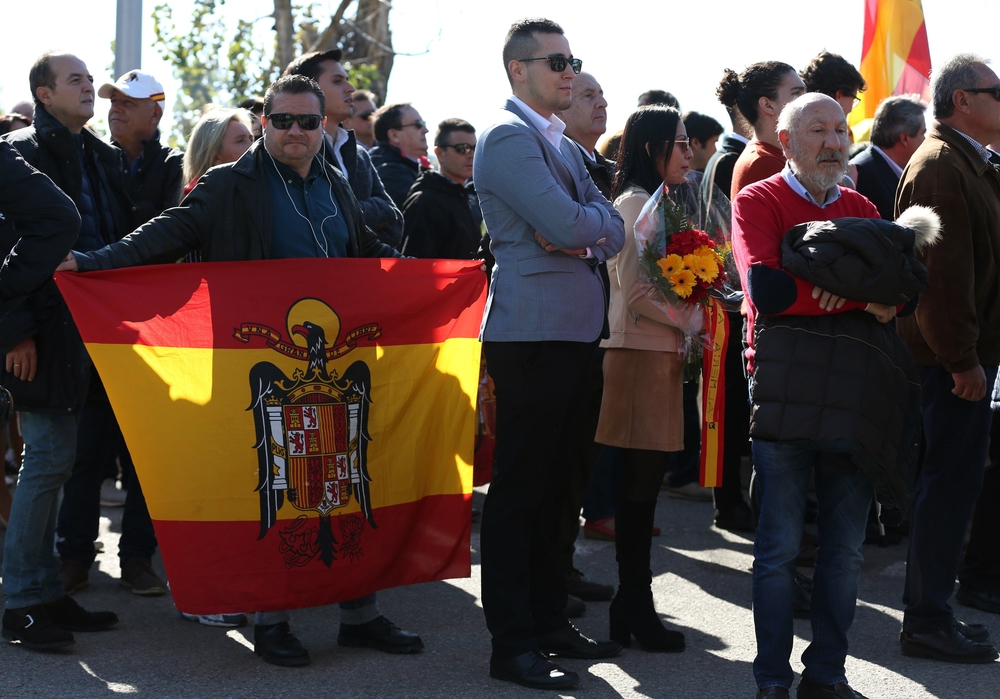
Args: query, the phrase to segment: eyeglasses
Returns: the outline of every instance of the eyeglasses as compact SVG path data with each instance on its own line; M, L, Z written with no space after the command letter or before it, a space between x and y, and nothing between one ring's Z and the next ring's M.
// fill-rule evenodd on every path
M560 55L550 55L552 56L518 59L522 62L538 61L547 60L552 71L561 73L566 70L567 64L571 66L575 74L579 74L582 69L582 59Z
M411 123L405 124L401 124L400 129L408 127L415 127L419 129L422 129L426 127L426 122L422 120L418 120Z
M690 144L690 139L686 137L682 137L674 139L674 145L679 147L688 152L692 152L692 148Z
M440 147L445 148L453 148L457 153L461 155L465 155L471 152L475 152L476 144L456 143L458 144L444 144Z
M322 122L322 116L314 114L299 114L276 113L265 116L268 126L272 126L279 130L286 130L290 129L293 123L297 122L302 129L308 131L314 130L319 128Z
M963 91L974 93L982 93L989 94L1000 103L1000 85L987 88L967 88Z
M366 121L374 114L374 110L368 110L358 114L356 117L364 121Z

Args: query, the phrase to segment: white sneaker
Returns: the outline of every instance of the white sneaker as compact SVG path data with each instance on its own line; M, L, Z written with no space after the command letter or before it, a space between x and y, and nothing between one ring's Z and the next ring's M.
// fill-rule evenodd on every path
M216 627L232 628L245 626L248 620L244 614L227 614L205 615L196 615L179 612L180 616L185 620L197 622L204 625Z
M100 497L100 505L107 507L120 507L124 506L127 495L127 491L119 489L115 480L109 478L102 482Z

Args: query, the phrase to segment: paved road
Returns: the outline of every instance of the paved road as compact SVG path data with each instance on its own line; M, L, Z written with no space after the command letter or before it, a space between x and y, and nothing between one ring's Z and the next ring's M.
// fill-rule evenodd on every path
M478 596L478 526L473 530L473 577L380 592L380 605L387 616L402 626L420 633L428 649L418 656L391 656L364 649L339 648L336 644L338 613L336 606L295 612L292 627L311 653L313 665L301 669L273 667L251 654L252 629L216 630L180 620L169 597L141 599L118 585L117 543L121 510L104 508L101 537L106 547L90 585L75 598L88 609L112 609L122 618L117 630L77 636L77 644L63 652L41 654L8 644L0 645L0 697L110 697L121 693L149 697L283 697L287 696L388 697L553 697L488 678L489 643ZM664 533L654 543L655 596L661 616L687 633L689 649L681 654L661 655L630 649L608 662L564 661L584 678L582 687L565 696L587 698L697 697L746 698L755 696L751 671L754 646L750 599L751 540L712 528L712 506L661 497L656 518ZM900 593L905 565L905 550L898 546L885 549L867 547L847 670L853 686L870 698L962 697L990 699L1000 696L1000 663L983 666L960 666L902 657L897 640L901 617ZM580 539L576 564L594 580L615 580L613 544ZM578 625L589 636L608 637L607 602L591 604ZM999 617L959 607L962 619L1000 626ZM811 632L807 621L796 621L795 658L803 651ZM162 574L162 562L153 562Z

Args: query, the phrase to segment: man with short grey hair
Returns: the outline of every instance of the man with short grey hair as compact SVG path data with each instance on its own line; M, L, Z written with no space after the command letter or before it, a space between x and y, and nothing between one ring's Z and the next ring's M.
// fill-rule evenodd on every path
M989 388L993 386L1000 360L1000 301L996 292L1000 270L1000 182L986 145L1000 138L1000 79L981 57L963 53L950 60L932 78L935 124L904 170L896 200L896 213L916 203L934 208L942 219L942 241L920 255L929 275L929 290L922 294L914 316L900 321L898 328L918 365L922 387L922 406L926 451L913 496L901 643L904 655L964 663L992 662L998 655L984 626L970 627L956 620L950 604L965 535L983 480L987 459L991 418Z
M787 104L777 121L778 138L788 162L782 172L743 188L733 201L733 248L743 287L747 291L747 360L752 382L752 445L759 518L754 548L753 605L757 650L753 668L759 698L787 698L794 676L789 660L793 644L793 601L795 597L795 558L799 554L809 482L814 475L819 506L818 526L823 544L818 551L811 609L812 641L801 657L805 667L796 695L801 699L862 697L847 684L844 662L848 651L847 633L853 621L862 556L860 552L873 491L872 481L831 445L847 440L868 454L853 426L891 411L899 398L888 384L856 378L813 358L832 354L842 328L856 326L872 329L866 311L885 324L895 315L895 308L842 299L785 270L781 247L787 231L806 222L843 218L862 219L878 218L876 208L858 193L838 185L847 169L848 129L843 109L832 97L810 92ZM835 351L848 355L836 365L869 366L860 344L844 349L838 344ZM861 384L867 389L852 395L852 406L830 410L838 402L835 391ZM794 336L807 334L812 344L804 357ZM790 382L801 388L795 399L786 394ZM880 434L881 424L874 428L882 441L893 443L893 436ZM783 410L787 403L796 403L796 410ZM818 467L836 463L835 470Z
M883 219L891 221L894 217L895 195L898 182L909 159L924 140L926 129L924 113L927 105L914 95L901 95L888 98L879 105L874 116L871 134L871 145L853 158L851 162L858 170L857 191L874 203Z

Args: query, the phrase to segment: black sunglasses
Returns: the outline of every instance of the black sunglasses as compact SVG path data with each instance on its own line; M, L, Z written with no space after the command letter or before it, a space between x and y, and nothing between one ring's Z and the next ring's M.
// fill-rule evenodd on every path
M458 154L465 155L471 152L475 152L476 144L471 144L459 143L457 144L445 144L440 147L445 148L453 148Z
M989 94L1000 103L1000 85L995 86L987 88L967 88L963 91L974 93L982 93Z
M417 121L410 123L405 124L401 124L400 130L407 127L415 127L419 129L422 129L426 127L426 122L422 120L417 120Z
M572 57L568 57L560 55L551 55L551 56L522 59L518 59L522 62L538 61L547 60L552 71L557 72L564 72L568 64L571 66L575 74L579 74L582 69L582 59Z
M290 129L293 123L297 122L302 129L308 131L314 130L319 128L322 122L322 116L314 114L299 114L276 113L265 116L268 126L272 126L279 130L286 130Z
M364 121L366 121L374 114L374 110L368 110L358 114L356 117Z

